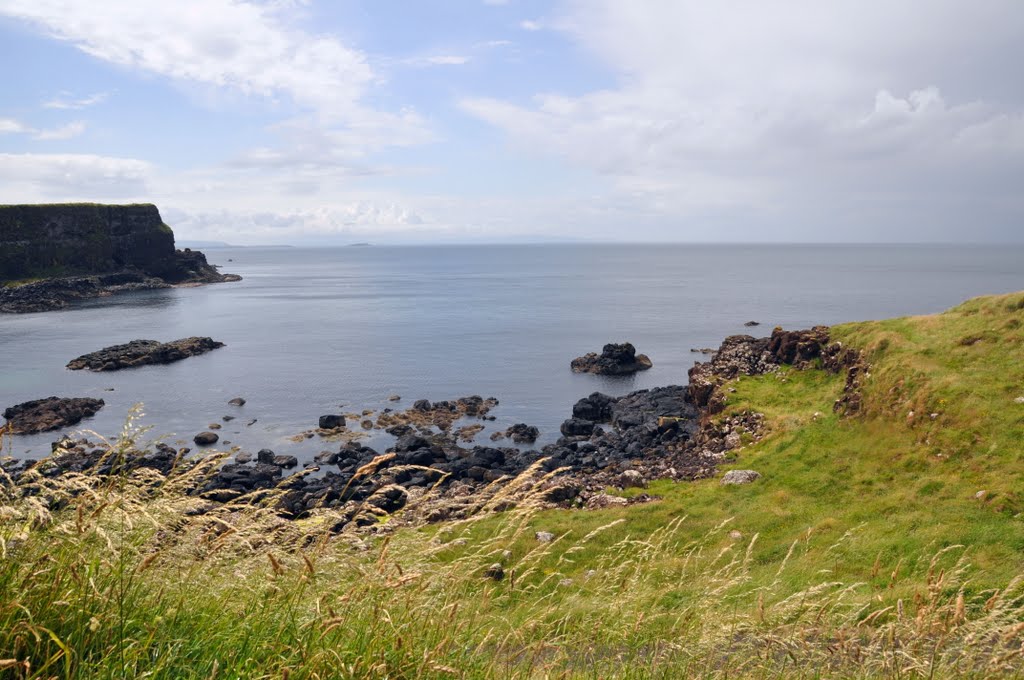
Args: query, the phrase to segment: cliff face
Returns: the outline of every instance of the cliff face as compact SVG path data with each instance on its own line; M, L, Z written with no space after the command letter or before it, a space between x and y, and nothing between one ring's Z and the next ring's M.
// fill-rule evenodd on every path
M175 250L173 231L162 222L157 206L150 204L121 205L82 204L53 204L49 205L0 205L0 281L112 272L132 268L172 282L186 277Z
M200 251L175 249L173 232L161 219L158 209L153 205L52 204L48 205L0 205L0 313L40 312L66 307L72 301L125 291L168 287L174 284L201 284L240 280L240 276L219 273Z

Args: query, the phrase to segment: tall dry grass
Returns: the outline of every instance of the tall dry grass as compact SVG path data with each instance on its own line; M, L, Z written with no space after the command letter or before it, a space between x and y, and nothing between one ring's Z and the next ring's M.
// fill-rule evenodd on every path
M540 502L529 491L544 474L537 468L481 497L478 512L468 519L425 529L410 528L368 536L336 531L341 511L323 508L298 521L282 519L272 509L275 492L258 492L223 506L191 495L222 459L217 454L165 476L143 468L106 478L87 472L50 478L32 471L17 481L0 474L0 678L437 678L922 677L1020 675L1024 631L1024 576L998 591L973 593L966 549L952 546L932 554L917 598L889 603L864 585L823 578L813 583L793 584L786 567L810 538L797 539L770 579L752 577L758 536L730 541L727 522L693 540L682 516L645 535L621 537L621 516L579 537L570 533L544 543L533 538ZM129 455L142 435L133 415L121 438L106 447L115 460Z

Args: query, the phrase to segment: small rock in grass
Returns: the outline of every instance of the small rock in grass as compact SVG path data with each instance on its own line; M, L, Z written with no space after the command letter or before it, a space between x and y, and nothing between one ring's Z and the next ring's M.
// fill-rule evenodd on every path
M505 574L504 569L500 563L495 563L486 569L484 573L485 577L489 578L496 581L501 581L504 577Z
M613 507L623 507L628 505L628 500L624 498L607 494L600 493L592 496L587 500L586 505L587 509L601 509Z
M980 490L974 496L976 500L982 501L986 500L988 494L988 490Z
M544 531L537 531L535 535L536 540L543 543L551 542L555 539L555 535L553 533Z
M1018 404L1024 404L1024 396L1021 396L1014 399L1014 402Z
M641 473L636 470L629 469L622 472L618 479L618 486L624 489L631 488L647 488L647 482Z
M743 538L743 534L737 530L732 530L729 534L729 538L735 541L741 540Z
M753 482L761 477L760 473L752 470L729 470L723 477L721 483L727 485L735 485L748 484Z

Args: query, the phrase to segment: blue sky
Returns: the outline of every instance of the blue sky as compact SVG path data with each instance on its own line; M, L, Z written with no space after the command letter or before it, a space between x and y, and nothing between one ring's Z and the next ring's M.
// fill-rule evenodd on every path
M1024 54L1024 5L1017 0L894 0L890 3L726 0L714 3L679 0L405 0L181 0L171 3L148 0L0 0L0 202L71 201L154 201L180 238L250 243L300 243L585 240L636 241L1020 241L1024 239Z

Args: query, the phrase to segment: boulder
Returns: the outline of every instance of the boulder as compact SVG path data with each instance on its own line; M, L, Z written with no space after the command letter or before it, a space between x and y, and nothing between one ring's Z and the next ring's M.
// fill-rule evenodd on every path
M241 397L235 397L228 401L229 405L234 405L240 407L246 405L246 400Z
M511 439L516 443L534 443L540 434L538 428L521 423L518 423L508 428L503 434Z
M408 500L408 492L400 486L392 484L383 487L374 492L366 501L366 503L383 511L391 514L405 506Z
M193 438L194 443L200 446L208 446L217 443L219 439L219 435L213 432L207 431L196 434Z
M331 414L327 415L323 415L319 417L318 425L320 429L337 429L346 425L346 421L344 415L336 415Z
M599 392L595 392L590 395L577 401L572 410L572 414L574 418L579 418L596 422L608 422L611 418L611 405L615 400L608 395Z
M272 464L284 468L288 469L296 467L298 464L298 458L292 455L275 455L272 460Z
M604 375L626 375L651 368L653 362L644 354L637 354L634 346L630 342L618 344L613 343L605 344L600 355L592 352L572 360L570 365L573 372L583 372Z
M5 409L3 415L7 422L0 431L5 430L12 434L30 434L64 428L78 423L84 418L93 416L105 403L102 399L84 398L61 398L52 396L47 398L25 402Z
M560 427L560 431L565 437L587 436L591 435L594 431L595 422L579 418L571 418L564 421Z
M760 473L752 470L729 470L723 477L721 483L725 485L739 485L752 483L761 477Z

